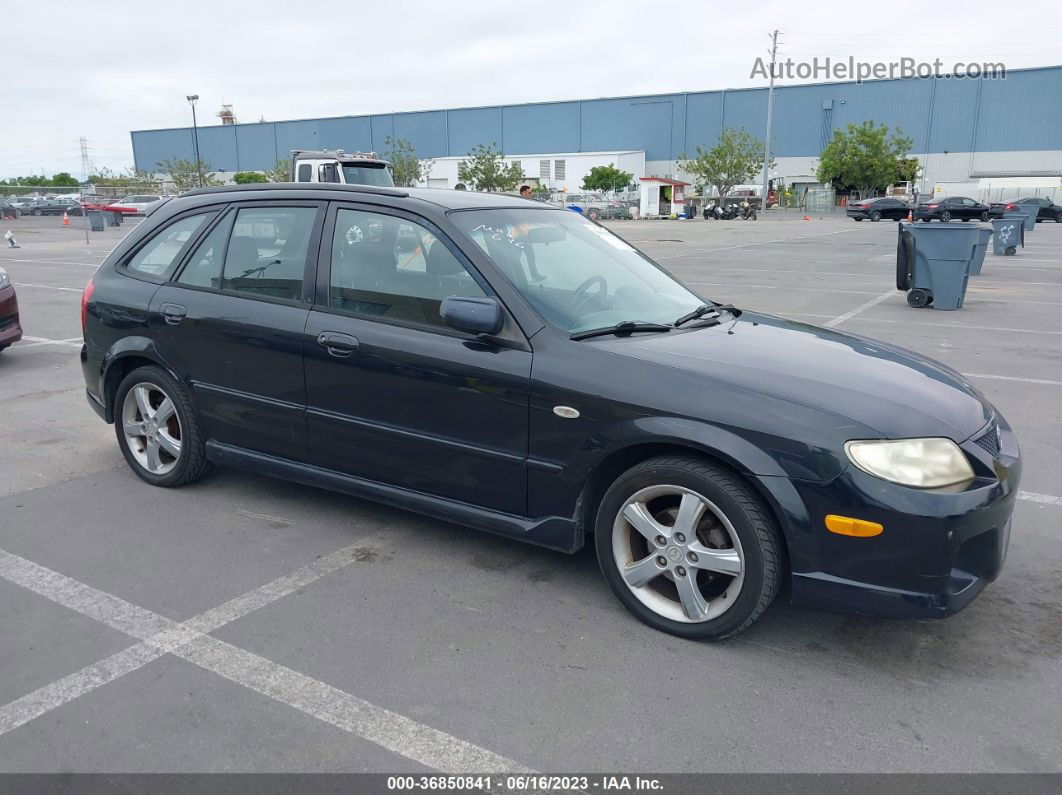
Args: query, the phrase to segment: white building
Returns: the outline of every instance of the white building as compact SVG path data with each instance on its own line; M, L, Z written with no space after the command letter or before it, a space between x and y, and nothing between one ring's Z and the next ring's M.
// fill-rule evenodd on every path
M633 182L646 173L645 151L614 151L610 152L597 152L534 154L505 157L505 163L519 163L529 184L537 184L551 189L565 192L581 190L582 181L593 167L611 165L634 175ZM468 157L443 157L434 159L427 180L419 183L419 187L452 188L461 181L458 175L460 164L466 161ZM620 190L626 186L616 186Z

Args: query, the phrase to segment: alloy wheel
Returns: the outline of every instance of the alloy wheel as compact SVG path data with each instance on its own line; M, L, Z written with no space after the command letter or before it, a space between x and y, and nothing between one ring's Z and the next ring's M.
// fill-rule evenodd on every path
M141 381L129 389L124 399L121 418L125 440L130 452L139 465L152 475L166 475L175 468L180 458L182 447L182 428L173 400L156 384Z
M701 623L720 617L734 604L744 581L745 563L740 541L734 527L721 510L701 494L677 485L659 485L642 489L628 498L616 516L612 531L613 558L625 585L639 601L659 616L683 623Z

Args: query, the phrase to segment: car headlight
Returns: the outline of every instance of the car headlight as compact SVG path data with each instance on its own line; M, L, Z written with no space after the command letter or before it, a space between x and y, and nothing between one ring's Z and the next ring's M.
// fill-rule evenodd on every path
M899 484L916 488L937 488L962 482L973 478L974 474L968 460L955 442L946 438L925 438L919 439L850 441L845 444L846 454L854 465L872 475Z
M10 280L6 270L0 267L0 289L10 286Z

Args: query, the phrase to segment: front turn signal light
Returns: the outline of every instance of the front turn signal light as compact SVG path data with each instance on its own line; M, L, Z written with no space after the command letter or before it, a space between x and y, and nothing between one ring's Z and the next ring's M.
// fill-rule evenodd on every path
M864 520L836 515L826 515L825 524L829 531L837 534L856 537L873 537L881 534L884 529L881 524Z

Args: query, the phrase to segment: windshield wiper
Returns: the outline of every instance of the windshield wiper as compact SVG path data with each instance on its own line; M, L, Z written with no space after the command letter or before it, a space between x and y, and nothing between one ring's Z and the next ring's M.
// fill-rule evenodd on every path
M663 324L632 321L623 321L612 326L577 332L570 335L571 340L580 340L598 336L614 334L622 335L634 332L667 332L672 330L673 326Z
M677 328L688 322L702 317L707 314L714 312L727 311L736 316L740 314L740 310L738 310L730 304L717 305L705 304L680 317L674 321L673 326Z

